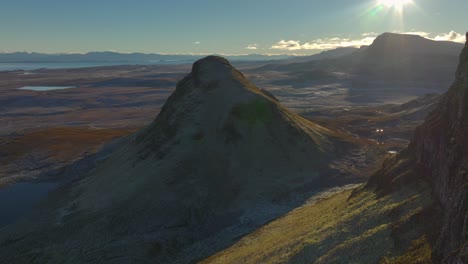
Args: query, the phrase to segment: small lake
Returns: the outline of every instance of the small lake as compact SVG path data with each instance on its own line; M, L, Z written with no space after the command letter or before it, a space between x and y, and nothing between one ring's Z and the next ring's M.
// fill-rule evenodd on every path
M0 189L0 227L13 223L23 216L30 212L34 205L43 199L53 189L59 185L55 182L42 182L40 183L17 183Z
M45 91L56 90L65 89L76 88L76 86L25 86L17 89L22 90L40 91Z

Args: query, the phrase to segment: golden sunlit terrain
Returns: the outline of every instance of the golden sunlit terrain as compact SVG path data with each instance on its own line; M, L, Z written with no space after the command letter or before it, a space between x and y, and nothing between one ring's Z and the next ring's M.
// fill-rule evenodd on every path
M6 177L0 178L0 185L4 185L16 180L29 180L34 179L40 174L49 170L60 169L74 162L94 154L100 150L105 143L109 143L113 140L130 134L136 130L136 128L117 129L95 129L79 127L51 127L53 128L31 130L0 138L0 171L6 174L19 175L15 177Z

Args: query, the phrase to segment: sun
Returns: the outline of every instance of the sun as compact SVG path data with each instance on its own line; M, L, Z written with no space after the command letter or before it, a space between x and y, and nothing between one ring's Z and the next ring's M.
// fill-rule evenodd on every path
M381 5L391 8L394 8L401 9L406 5L410 4L414 1L410 0L378 0L378 4Z
M413 11L419 9L417 2L421 0L374 0L371 7L367 10L367 14L372 18L398 19L401 27L404 28L404 17L409 14L408 11Z

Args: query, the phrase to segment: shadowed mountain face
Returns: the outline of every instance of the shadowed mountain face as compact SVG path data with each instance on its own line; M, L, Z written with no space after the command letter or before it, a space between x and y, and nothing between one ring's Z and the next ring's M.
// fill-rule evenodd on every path
M337 177L343 172L331 165L357 148L355 144L333 131L301 118L280 105L275 98L251 84L223 58L211 56L194 63L191 74L180 81L158 116L150 126L128 138L115 153L88 175L53 194L34 217L17 226L4 230L0 237L3 244L0 254L11 263L19 263L33 260L59 263L68 260L87 262L126 263L143 259L161 262L187 262L210 254L228 245L247 232L291 209L321 187L354 181Z
M367 48L366 53L375 56L380 57L398 54L425 54L442 55L459 56L459 50L462 45L458 43L446 41L433 41L417 35L400 34L388 33L384 33L377 37L372 44Z
M467 243L468 231L468 95L468 44L466 44L460 56L460 61L456 74L454 82L434 111L427 117L425 121L416 131L410 145L403 153L392 160L387 161L383 169L372 178L370 184L375 184L382 190L388 193L399 189L406 185L419 180L423 180L429 183L435 204L433 206L433 219L437 219L439 227L435 235L433 257L437 260L446 263L468 263L468 247Z
M430 89L430 81L437 82L444 87L448 86L443 84L450 81L456 66L455 62L463 46L461 44L452 42L432 41L416 35L405 35L389 33L384 33L376 38L374 42L360 54L356 53L356 60L357 64L353 71L358 74L368 75L372 77L386 80L395 83L406 81L425 81Z
M353 105L363 105L372 103L402 103L424 95L428 93L443 93L453 80L453 73L456 69L458 56L464 45L459 43L429 40L415 35L384 33L376 38L371 45L341 56L328 57L318 60L310 60L306 62L296 62L292 60L287 60L288 64L284 63L271 64L258 68L257 72L265 72L271 76L278 76L274 78L254 80L265 86L269 85L281 87L275 95L281 92L292 90L306 100L321 105L322 101L333 99L332 104ZM297 102L303 107L308 107L307 104ZM306 91L310 96L302 96ZM328 96L320 96L325 92ZM287 105L293 107L291 103Z

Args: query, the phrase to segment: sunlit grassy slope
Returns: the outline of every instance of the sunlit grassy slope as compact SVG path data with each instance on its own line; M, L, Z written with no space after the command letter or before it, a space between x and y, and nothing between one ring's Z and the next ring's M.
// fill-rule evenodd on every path
M275 220L243 238L231 247L201 262L203 263L430 263L431 248L424 233L426 226L417 225L415 220L424 216L425 208L431 204L430 194L427 187L424 183L417 183L415 188L406 188L387 196L380 197L372 191L364 188L356 191L346 191L314 204L306 204Z

